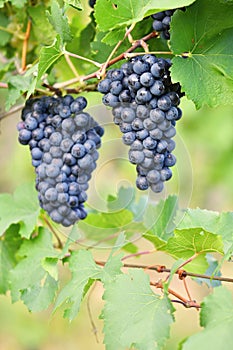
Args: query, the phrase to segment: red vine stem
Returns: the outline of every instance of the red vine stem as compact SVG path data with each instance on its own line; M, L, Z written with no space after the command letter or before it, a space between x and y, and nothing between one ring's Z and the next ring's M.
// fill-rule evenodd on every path
M139 47L143 45L147 41L158 36L157 32L154 31L152 32L141 39L140 40L136 40L132 46L126 51L114 58L110 60L107 64L105 62L104 65L105 69L114 64L126 58L127 57L127 53L130 53L134 51ZM65 82L54 84L54 88L59 89L73 84L91 79L96 78L100 75L102 69L100 67L100 69L88 75L78 78L74 78L69 80Z
M187 277L185 276L200 278L211 280L217 280L217 281L233 283L233 278L230 278L218 276L210 276L202 274L195 273L184 271L186 270L178 270L174 273L176 274L180 275L178 276ZM138 268L147 269L155 271L159 273L170 273L171 271L171 269L169 269L164 266L158 265L154 266L150 266L134 264L129 264L125 263L124 265L123 263L123 267L130 268ZM105 266L106 262L100 261L95 261L97 265L104 266Z
M0 82L0 88L8 89L6 88L8 88L8 84L6 83Z
M30 36L31 26L31 21L29 18L26 31L25 36L23 43L22 54L22 67L21 65L22 71L24 71L26 70L26 58L28 45L28 41Z
M197 303L193 300L188 300L183 297L179 294L170 288L168 288L168 293L171 294L181 301L183 305L187 308L189 308L193 307L199 309L201 308L200 304ZM163 284L160 282L150 282L150 285L155 287L158 288L163 289Z

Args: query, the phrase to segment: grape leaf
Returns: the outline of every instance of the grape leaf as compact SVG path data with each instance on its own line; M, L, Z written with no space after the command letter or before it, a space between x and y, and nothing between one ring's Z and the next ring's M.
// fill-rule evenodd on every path
M149 205L145 212L144 219L144 224L147 228L148 232L144 234L144 238L152 242L156 247L158 249L162 248L173 234L173 231L175 227L174 218L176 214L177 208L177 202L178 200L176 196L169 196L166 200L162 200L156 205Z
M40 52L37 81L39 81L46 72L50 68L61 58L63 54L61 48L61 40L59 36L57 36L55 41L53 45L47 47L43 47Z
M0 194L0 236L9 228L11 224L15 223L19 223L20 225L19 233L22 237L29 238L35 227L36 226L38 217L40 210L36 192L32 184L26 184L17 188L13 195L9 194Z
M58 288L58 284L56 280L54 279L48 274L44 282L43 281L43 286L41 286L41 282L39 282L31 287L22 290L21 295L21 299L31 312L39 312L43 310L46 310L53 301Z
M113 1L103 0L97 0L95 7L95 15L98 26L101 31L106 31L111 30L118 27L124 26L128 26L133 23L140 21L145 17L151 14L158 12L162 10L171 9L179 7L188 6L196 0L117 0Z
M30 310L39 311L47 308L54 298L57 287L57 281L53 278L50 275L43 267L42 263L45 258L58 258L59 254L54 248L53 245L51 233L44 228L40 227L38 231L38 235L34 238L24 241L19 250L17 255L22 258L22 259L10 273L11 294L13 303L21 298L23 300Z
M202 327L206 327L202 331L189 337L188 339L183 342L182 350L210 349L213 350L229 350L231 346L233 338L232 334L233 324L233 300L231 292L224 287L220 286L220 287L215 288L212 295L207 296L202 304L202 307L200 315L200 322Z
M54 308L54 312L61 305L64 303L66 304L66 308L63 316L73 320L77 314L79 310L81 301L94 280L100 279L102 274L102 268L96 265L90 252L85 250L80 250L72 253L71 257L69 260L69 266L72 273L72 278L65 286L61 291L56 300Z
M197 257L190 263L184 266L190 271L196 270L195 271L200 273L204 273L208 267L208 264L205 258L205 254L209 252L215 252L223 254L223 247L222 238L218 235L197 228L195 229L186 229L180 230L176 229L174 232L174 236L169 239L167 244L161 250L165 251L176 259L181 258L186 260L192 257L197 253Z
M5 31L1 30L0 31L0 47L2 47L6 45L9 41L12 36L13 35ZM2 13L0 13L0 19L1 27L7 27L7 26L9 22L9 21L6 16Z
M153 293L149 284L149 277L141 270L135 269L129 271L128 275L124 274L116 276L116 280L107 285L103 298L105 300L105 304L102 315L104 319L104 330L105 336L104 341L107 350L122 350L133 346L139 350L151 350L162 349L165 342L169 335L169 329L173 319L172 313L173 309L166 296L162 297Z
M172 18L171 27L171 47L174 54L178 56L172 60L173 64L171 70L173 81L179 81L188 98L193 100L197 108L201 108L205 104L211 107L215 107L220 105L233 103L233 70L232 66L233 52L232 42L233 30L233 18L232 14L233 8L233 3L220 3L219 0L197 0L191 7L187 8L186 12L177 11ZM187 58L181 58L182 53L187 53Z
M3 294L9 289L9 273L11 269L15 266L17 261L15 255L19 248L22 241L20 236L19 233L19 225L12 224L8 229L5 234L3 239L0 242L0 293Z
M80 1L81 0L64 0L64 2L70 6L74 7L74 8L79 10L83 10L83 7Z
M37 76L36 78L37 72L37 68L38 68L37 64L35 64L29 69L28 69L24 75L20 75L12 76L8 79L8 92L6 100L6 110L9 110L12 105L14 105L23 93L27 92L27 94L26 98L30 98L29 97L34 91L36 86Z
M4 7L4 4L9 0L0 0L0 8Z
M203 210L199 209L187 209L181 220L179 218L179 222L176 227L179 229L200 228L206 231L217 234L221 236L224 244L224 252L227 253L227 252L231 253L233 250L233 212L228 212L218 213L213 211Z
M208 263L208 267L204 274L208 276L212 276L212 275L221 277L221 273L220 271L216 272L217 268L218 270L219 262L210 254L206 254L206 259ZM216 287L221 285L221 281L201 278L194 278L195 281L199 284L205 284L209 287Z
M38 42L43 44L44 45L51 45L56 37L56 33L53 27L46 16L46 6L43 4L39 4L37 6L29 7L28 7L27 11L29 14L32 20L32 30Z
M47 17L57 33L58 33L63 43L64 42L70 42L72 39L72 37L67 17L64 13L62 8L61 8L56 0L52 0L51 5L51 12L47 11Z

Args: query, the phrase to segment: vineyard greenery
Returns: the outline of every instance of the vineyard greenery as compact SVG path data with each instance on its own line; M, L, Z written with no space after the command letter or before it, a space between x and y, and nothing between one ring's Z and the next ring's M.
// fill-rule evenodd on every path
M54 318L59 313L71 321L79 317L79 310L97 288L103 304L99 317L102 325L103 343L106 350L167 350L167 343L174 344L170 329L177 321L177 309L185 308L187 322L192 309L198 312L200 328L196 333L179 339L176 349L189 350L228 350L233 341L233 303L232 290L233 276L223 274L222 270L232 272L233 238L233 212L181 207L178 188L174 193L166 193L167 180L171 181L179 175L175 170L173 176L169 167L175 165L176 159L171 152L182 162L173 140L176 123L182 116L180 101L183 96L192 102L197 110L233 105L233 0L102 0L91 1L77 0L0 0L0 96L1 100L0 121L7 122L16 112L23 114L15 119L21 144L30 146L33 166L36 170L33 183L29 179L22 179L13 193L1 192L0 197L0 293L11 297L12 303L21 301L30 312L35 313L50 309ZM98 154L109 147L117 159L118 146L103 141L107 137L111 138L108 123L119 125L131 161L134 180L132 186L122 186L108 194L103 209L88 201L88 182L93 183L96 179L90 175L98 171ZM41 153L46 152L49 160L52 147L42 152L41 139L50 139L53 133L53 148L51 174L41 175ZM208 294L199 300L195 300L191 288L194 284L208 286ZM183 177L178 179L190 187L185 193L188 198L193 183ZM66 173L65 180L60 180L58 157ZM166 266L156 258L158 253L167 257L170 265ZM92 106L93 101L103 101L100 112ZM70 197L58 190L65 183ZM113 119L102 124L101 113ZM95 323L89 310L91 325L96 334ZM65 146L64 139L70 140L73 148ZM146 256L154 262L147 264L142 258ZM219 142L218 148L223 155L225 149ZM81 141L79 128L83 131L85 141ZM195 135L197 145L201 137L197 131ZM102 127L106 130L101 147ZM67 196L70 205L61 205ZM151 163L152 154L159 162ZM142 153L146 155L148 166L144 158L140 160ZM232 159L232 152L227 155L229 163ZM107 188L111 182L110 178L105 180ZM95 192L101 191L95 182ZM157 195L165 186L163 195ZM57 192L49 187L56 185ZM35 121L35 114L42 120ZM113 171L123 171L115 167Z

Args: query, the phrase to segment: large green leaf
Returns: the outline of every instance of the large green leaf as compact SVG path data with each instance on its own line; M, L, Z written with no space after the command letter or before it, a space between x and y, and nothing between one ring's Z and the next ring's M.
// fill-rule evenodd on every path
M40 210L36 192L32 184L26 184L17 188L13 195L7 194L0 194L0 235L4 234L5 230L10 227L11 224L20 224L19 234L23 237L29 238L35 227L36 226L38 217Z
M198 109L205 104L214 107L224 104L233 104L233 68L232 64L233 54L232 38L233 34L233 2L221 2L218 0L197 0L191 7L187 8L186 12L177 11L172 18L171 29L171 46L173 53L178 56L172 60L173 64L171 70L173 79L180 82L188 98L193 100ZM181 57L182 53L186 53L186 58Z
M206 328L200 332L191 336L183 343L182 350L197 350L195 349L204 350L208 349L215 350L228 350L232 347L231 345L233 342L233 336L232 332L233 328L233 300L231 292L224 287L218 287L214 289L213 294L206 297L203 302L200 317L201 322L201 326Z
M37 236L29 240L25 240L19 250L17 255L22 259L10 273L10 280L12 301L15 302L21 298L30 310L39 311L46 309L53 300L57 289L57 282L43 266L44 259L49 258L53 258L58 260L59 254L53 247L52 237L50 232L43 228L39 228Z
M111 30L118 27L124 26L128 26L141 20L146 16L162 10L175 8L179 7L188 6L196 0L116 0L112 1L104 0L97 0L95 8L95 13L96 19L98 26L101 31L106 31Z
M150 287L149 278L143 271L136 269L129 271L129 274L119 275L116 277L115 281L107 285L103 298L105 300L105 304L102 316L104 320L104 330L105 336L104 341L107 350L124 350L133 346L139 350L153 350L162 349L165 342L169 335L170 326L173 321L172 313L173 309L166 296L161 297L160 295L154 294Z
M9 273L12 268L16 265L17 261L16 257L16 253L18 250L22 241L20 236L19 233L19 225L11 225L0 242L0 293L6 293L6 292L9 288Z
M91 253L86 250L80 250L72 253L71 257L69 260L69 266L72 273L72 278L65 286L59 294L55 304L54 311L61 305L65 304L66 308L65 309L64 316L72 320L74 319L78 312L80 307L81 302L83 298L91 286L94 280L101 280L106 285L112 282L115 278L115 276L121 273L120 269L122 265L121 260L122 255L114 256L113 253L115 249L113 251L110 256L104 268L102 268L96 264Z

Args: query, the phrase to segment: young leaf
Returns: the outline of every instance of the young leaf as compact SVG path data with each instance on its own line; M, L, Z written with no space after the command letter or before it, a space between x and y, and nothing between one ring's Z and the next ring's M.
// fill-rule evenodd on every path
M177 259L180 258L187 260L196 254L198 255L192 263L187 264L185 268L186 268L190 271L195 269L195 273L196 272L204 273L208 267L208 263L205 259L205 254L208 252L215 252L223 254L223 245L221 237L215 234L205 231L201 229L186 229L180 230L176 229L174 233L174 237L171 237L168 241L167 245L161 249ZM198 269L197 262L200 264Z
M199 209L187 209L181 220L179 222L177 226L178 229L201 228L206 231L217 234L221 236L224 244L224 251L225 253L229 252L230 255L233 251L233 212L225 212L219 213L211 211L206 210L202 210L198 208Z
M196 0L117 0L113 2L106 0L97 1L95 8L95 15L98 26L101 31L107 31L123 26L125 27L142 20L144 17L159 11L162 10L171 9L179 7L188 6Z
M173 321L172 313L173 309L166 296L162 297L153 293L149 284L149 277L143 271L135 269L130 271L128 275L118 275L114 281L107 285L103 298L105 300L105 304L102 316L104 320L104 330L105 336L104 341L107 350L123 350L132 346L139 350L153 350L162 349L165 342L169 335L170 326Z
M0 194L0 236L9 228L11 224L19 223L20 225L19 233L22 237L29 238L35 227L36 226L38 217L40 210L36 192L32 184L26 184L17 188L13 195L7 194Z
M51 5L51 12L47 12L47 17L57 33L58 33L63 43L64 42L68 42L72 40L72 37L67 17L64 13L62 8L61 8L56 0L52 0Z
M61 48L61 40L59 36L60 35L58 35L53 45L47 47L43 47L40 52L37 81L39 81L49 68L50 68L61 58L63 54Z
M185 12L177 11L172 18L171 27L171 47L174 54L178 56L172 60L173 64L171 70L173 81L179 81L188 98L193 100L197 108L201 108L205 104L211 107L215 107L219 105L229 104L233 104L233 72L232 65L233 49L232 45L233 27L233 2L228 2L222 3L217 0L198 0L190 7ZM180 57L184 53L186 58Z
M191 336L183 343L182 350L210 349L213 350L229 350L231 346L232 342L233 316L233 300L231 292L224 287L218 287L214 289L213 294L206 297L203 302L201 311L200 316L200 320L201 326L206 328L200 332Z
M165 245L169 238L173 235L173 231L175 227L174 220L176 214L177 208L177 202L178 200L176 196L169 196L166 200L162 200L156 205L149 205L145 213L144 218L144 223L148 231L148 232L144 234L144 238L145 238L152 242L156 247L158 249Z
M19 234L19 225L12 224L8 229L5 234L3 239L0 242L0 293L3 294L9 289L9 273L11 269L15 266L17 262L16 257L16 253L18 250L22 242L21 238Z
M66 308L63 316L69 318L69 320L73 320L77 314L79 310L81 302L84 296L90 287L93 281L101 278L102 272L102 268L96 265L90 252L85 250L78 250L80 251L73 252L69 261L69 266L72 273L72 279L67 283L58 296L55 304L54 311L61 305L65 303L66 304Z
M23 300L30 310L40 311L48 307L51 302L53 301L57 287L57 283L53 277L47 272L48 268L43 267L43 262L45 258L57 258L59 254L54 248L51 234L45 229L41 227L37 236L32 239L24 241L18 252L18 256L22 258L22 259L10 273L11 291L12 301L15 302L21 298ZM45 278L46 282L42 283Z

